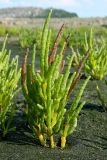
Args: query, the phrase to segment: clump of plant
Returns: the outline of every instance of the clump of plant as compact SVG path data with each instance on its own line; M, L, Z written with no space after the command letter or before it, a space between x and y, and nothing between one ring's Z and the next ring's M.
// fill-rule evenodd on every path
M104 112L107 112L107 106L105 96L104 96L102 91L97 83L96 82L96 86L97 94L99 99ZM105 80L105 84L107 87L107 80Z
M6 34L6 27L4 25L0 25L0 35L2 36Z
M93 34L93 33L92 29L89 36L86 35L88 34L85 34L85 39L83 49L84 47L84 51L90 50L89 51L89 56L87 62L85 64L84 68L84 72L86 76L90 74L93 79L98 79L102 80L103 78L107 73L107 47L106 43L103 39L99 39L101 40L95 38ZM84 55L83 53L85 52L80 53L80 52L78 49L77 51L72 48L72 52L75 54L74 63L75 66L78 66L80 61L81 61Z
M9 50L9 52L5 49L5 45L6 41L5 40L2 50L0 52L0 133L4 138L8 132L13 130L15 128L11 128L11 124L13 117L15 109L15 108L14 104L13 99L18 90L18 86L17 84L19 80L20 76L20 69L18 69L18 58L17 56L11 60L10 59L11 54Z
M5 36L6 34L15 36L19 35L20 31L20 28L19 27L15 27L11 26L10 28L8 25L8 27L2 24L0 24L0 34L1 36Z
M12 26L10 27L6 27L6 33L9 35L18 36L20 32L20 27Z
M31 29L28 29L24 28L23 30L22 28L19 34L19 39L20 45L23 49L24 48L32 46L33 42L33 41L32 37L34 33L33 32Z
M67 101L74 88L78 82L81 76L81 70L84 65L88 55L87 51L84 57L79 66L78 70L71 75L70 74L72 64L74 57L74 53L69 59L68 64L64 72L64 52L66 48L68 42L70 38L70 34L66 39L60 51L57 53L58 45L60 38L64 28L63 24L61 28L58 33L52 49L49 52L49 48L51 41L51 29L49 29L48 24L51 14L51 10L46 20L43 28L41 40L40 61L40 70L35 71L36 53L36 46L35 44L31 64L27 64L27 60L29 49L27 49L26 53L23 60L22 67L22 73L21 77L23 94L27 101L28 105L26 112L28 120L29 125L33 132L35 136L37 136L42 146L47 146L47 140L49 139L51 148L55 148L56 144L54 140L54 136L58 134L61 138L61 148L65 148L66 140L67 136L73 133L77 125L77 118L85 102L80 103L80 99L88 81L89 76L85 81L81 87L77 95L71 103L69 110L66 110Z

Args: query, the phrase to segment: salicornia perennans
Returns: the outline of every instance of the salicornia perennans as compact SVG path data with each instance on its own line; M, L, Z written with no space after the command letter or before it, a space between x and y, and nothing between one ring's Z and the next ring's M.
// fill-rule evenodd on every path
M18 56L17 56L10 61L10 57L11 53L6 51L5 47L6 39L5 41L2 50L0 52L0 131L3 137L10 131L14 129L9 127L11 126L10 125L14 114L14 110L15 108L13 103L13 99L18 90L18 86L17 84L20 78L20 69L18 69ZM6 114L9 113L8 115Z
M34 45L34 49L32 59L32 63L27 65L27 59L29 52L28 47L24 57L22 65L22 73L21 77L23 93L26 99L28 104L27 113L28 121L29 125L33 132L39 139L41 144L45 147L47 138L49 138L50 142L50 147L53 148L55 147L54 136L56 134L60 134L61 138L61 148L64 148L66 143L66 137L74 132L77 122L77 117L81 110L85 102L79 104L81 96L84 90L89 79L89 77L86 79L79 92L75 99L72 101L70 109L66 112L66 105L70 94L79 80L81 75L80 72L88 56L88 51L79 65L80 69L76 72L74 72L70 77L70 72L74 56L74 53L69 59L68 64L64 72L64 52L70 37L70 35L67 37L63 45L59 51L57 51L58 45L64 26L63 24L59 31L53 46L50 52L51 31L48 26L48 23L52 12L51 10L46 20L43 28L41 41L40 62L40 72L36 71L35 72L36 52L36 45ZM65 114L67 113L67 117ZM59 52L59 54L56 53Z
M105 112L107 112L107 107L106 102L105 98L106 99L104 95L103 96L103 91L102 91L96 81L96 88L98 97L100 101L102 107ZM105 80L105 83L107 87L107 80Z
M107 73L107 49L106 42L102 39L100 38L99 40L94 37L92 29L91 28L90 34L88 37L86 33L85 34L85 38L83 46L84 50L85 51L89 50L89 54L90 52L87 62L85 64L84 69L84 73L87 75L92 75L90 76L94 79L98 79L102 80L103 78ZM74 57L75 64L73 65L78 66L81 59L83 58L84 54L79 51L80 50L74 51L76 50L72 48L73 54L74 52L75 58Z

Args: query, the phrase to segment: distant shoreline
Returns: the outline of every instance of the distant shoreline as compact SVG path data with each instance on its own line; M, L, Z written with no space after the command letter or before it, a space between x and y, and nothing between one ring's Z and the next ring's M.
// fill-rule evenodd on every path
M92 26L90 27L94 26L99 27L103 26L107 27L107 18L52 18L50 21L50 26L54 28L60 28L63 23L65 23L67 27L72 27L70 28L74 27L87 26ZM41 18L31 18L33 19L29 18L0 18L0 25L4 25L9 27L14 26L32 27L41 27L44 22L45 19Z

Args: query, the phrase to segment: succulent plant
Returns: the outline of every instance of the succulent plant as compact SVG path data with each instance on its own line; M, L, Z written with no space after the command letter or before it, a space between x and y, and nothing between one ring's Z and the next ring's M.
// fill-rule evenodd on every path
M18 91L18 82L20 78L21 71L18 67L18 56L17 56L11 60L10 59L11 52L6 50L5 48L6 40L5 41L2 50L0 52L0 131L2 134L2 136L4 136L10 131L14 129L9 127L11 126L10 125L14 114L15 109L13 99L15 95Z
M107 75L107 46L105 40L101 39L100 40L99 42L94 36L93 31L91 28L90 34L88 37L86 33L85 32L84 48L83 46L84 50L85 51L89 50L89 56L87 61L84 66L84 73L87 75L92 75L90 76L94 79L98 79L102 80L105 75ZM83 52L82 55L79 50L75 51L72 47L72 51L75 55L74 62L75 62L74 65L77 66L78 66L80 61L81 61L84 56Z
M55 148L54 135L59 134L61 137L61 148L64 148L66 143L66 137L74 132L75 128L77 124L77 118L85 102L79 103L83 92L90 77L87 78L83 84L79 92L76 97L71 103L71 108L67 111L66 107L67 101L74 88L78 82L81 76L81 71L88 57L88 53L87 51L83 59L80 63L78 70L71 75L70 74L72 64L74 56L74 54L69 58L67 67L64 72L64 53L70 38L70 35L67 36L60 51L56 49L58 49L58 44L64 28L64 25L62 25L58 33L52 48L53 49L49 50L51 39L51 31L48 26L48 23L52 12L51 10L46 20L43 28L41 41L40 60L40 72L35 70L36 54L36 44L34 47L32 58L32 63L28 65L27 61L29 51L28 47L22 63L22 71L21 76L23 95L27 101L28 105L26 112L28 120L29 125L33 132L35 136L39 138L41 145L45 146L48 137L50 141L50 147Z

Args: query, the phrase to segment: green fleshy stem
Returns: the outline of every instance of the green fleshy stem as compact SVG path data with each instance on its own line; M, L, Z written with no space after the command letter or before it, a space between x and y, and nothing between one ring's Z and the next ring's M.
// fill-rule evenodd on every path
M44 145L45 147L46 143L44 139L44 136L41 134L39 134L38 137L40 142L43 147Z
M66 139L68 132L69 128L69 124L66 124L64 130L63 134L61 138L61 147L62 149L65 148L66 143Z
M63 136L61 138L61 147L62 149L65 148L66 142L66 138L67 137Z
M53 135L51 135L50 138L50 146L51 148L55 148L55 144Z

